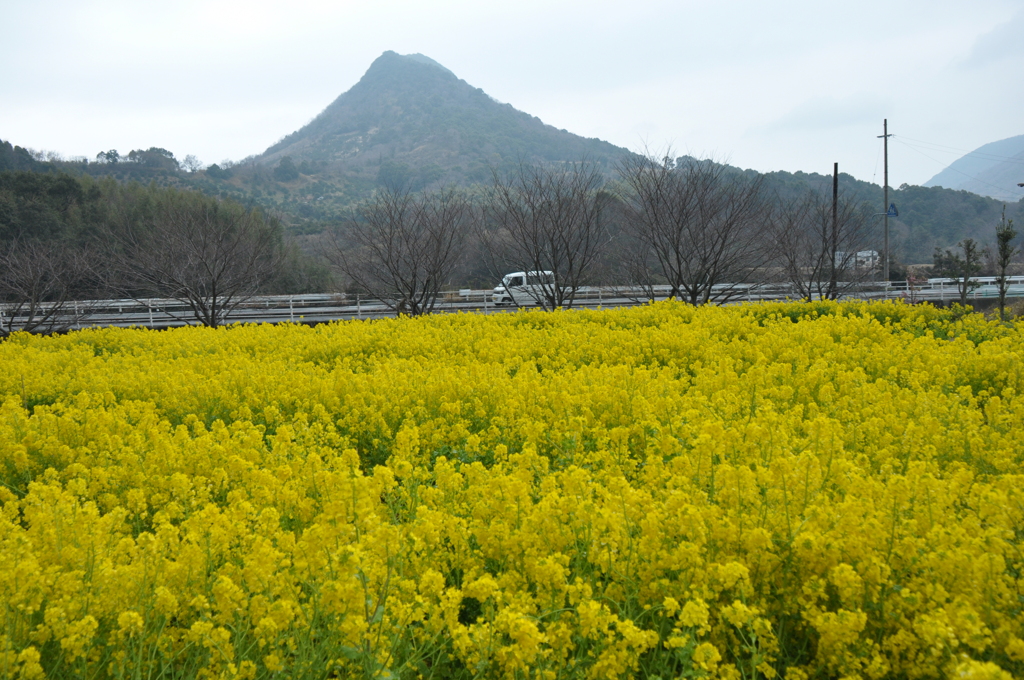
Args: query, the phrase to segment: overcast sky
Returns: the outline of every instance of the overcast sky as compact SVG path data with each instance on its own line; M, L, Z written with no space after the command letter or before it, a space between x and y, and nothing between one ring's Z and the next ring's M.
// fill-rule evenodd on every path
M832 2L558 0L393 2L222 0L146 3L135 0L4 0L0 5L0 139L31 148L93 158L100 150L165 147L181 158L192 153L206 164L255 154L304 124L355 83L381 52L423 53L496 98L562 129L636 150L646 148L715 157L745 168L831 173L833 162L860 179L882 183L881 122L890 120L890 185L921 184L965 152L992 141L1024 133L1024 0L907 0Z

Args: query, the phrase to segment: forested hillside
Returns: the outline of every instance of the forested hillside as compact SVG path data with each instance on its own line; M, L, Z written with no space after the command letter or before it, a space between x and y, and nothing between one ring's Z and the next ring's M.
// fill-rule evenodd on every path
M994 226L999 222L1002 211L1006 207L1006 217L1019 225L1024 224L1024 201L1009 203L963 190L905 185L889 190L889 202L895 204L899 212L899 218L890 218L890 236L895 258L904 263L929 263L936 248L949 248L965 238L972 238L982 243L992 242L994 235ZM810 189L831 192L832 176L814 173L773 172L766 175L766 186L786 199L791 200ZM860 201L864 201L877 213L883 212L883 191L881 186L858 180L850 175L840 174L840 189ZM876 215L877 229L882 229L882 216Z

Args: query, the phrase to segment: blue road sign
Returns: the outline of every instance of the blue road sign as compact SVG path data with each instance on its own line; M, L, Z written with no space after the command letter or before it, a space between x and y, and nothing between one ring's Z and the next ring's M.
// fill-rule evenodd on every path
M887 216L892 217L898 217L899 215L898 211L894 203L891 203L886 214Z

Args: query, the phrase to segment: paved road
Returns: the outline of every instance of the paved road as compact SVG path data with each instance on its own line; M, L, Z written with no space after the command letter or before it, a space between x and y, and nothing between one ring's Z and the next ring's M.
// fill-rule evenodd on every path
M272 323L289 322L313 324L337 320L386 318L395 316L394 310L378 300L366 300L359 296L313 294L288 296L264 296L251 299L233 311L226 323ZM69 327L106 326L163 328L196 324L187 307L178 300L125 300L84 301L73 304L78 313L69 318ZM898 298L938 302L958 299L955 285L947 280L934 279L911 291L904 286L864 285L847 297L873 300ZM490 300L490 290L463 290L443 293L435 311L439 313L507 313L516 311L516 307L495 307ZM589 287L581 290L573 308L607 308L643 304L648 301L637 291L618 287ZM734 294L728 302L787 300L794 298L791 288L786 284L730 286ZM980 279L980 286L969 295L971 301L997 298L998 291L991 279ZM1015 277L1010 288L1010 298L1024 298L1024 277ZM665 299L669 291L666 286L655 290L655 299ZM7 322L0 306L0 322Z

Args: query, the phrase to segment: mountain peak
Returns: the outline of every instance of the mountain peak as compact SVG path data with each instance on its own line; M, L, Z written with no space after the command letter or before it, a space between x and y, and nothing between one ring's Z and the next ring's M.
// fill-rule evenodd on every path
M362 79L377 78L384 74L398 72L416 73L423 74L428 72L425 67L433 69L442 73L453 79L458 80L454 73L436 61L420 53L401 55L393 51L389 50L373 61Z
M608 167L626 151L601 140L583 138L543 123L540 119L501 103L456 76L452 71L423 54L402 55L388 50L374 60L359 82L332 102L313 121L266 150L259 162L274 165L286 156L332 174L347 177L346 183L369 186L388 168L405 166L408 172L422 176L424 185L432 181L459 182L487 181L491 168L526 162L560 162L586 157Z
M445 72L454 76L454 73L436 61L420 53L414 53L416 54L401 55L403 58L424 64L430 65L440 69Z

